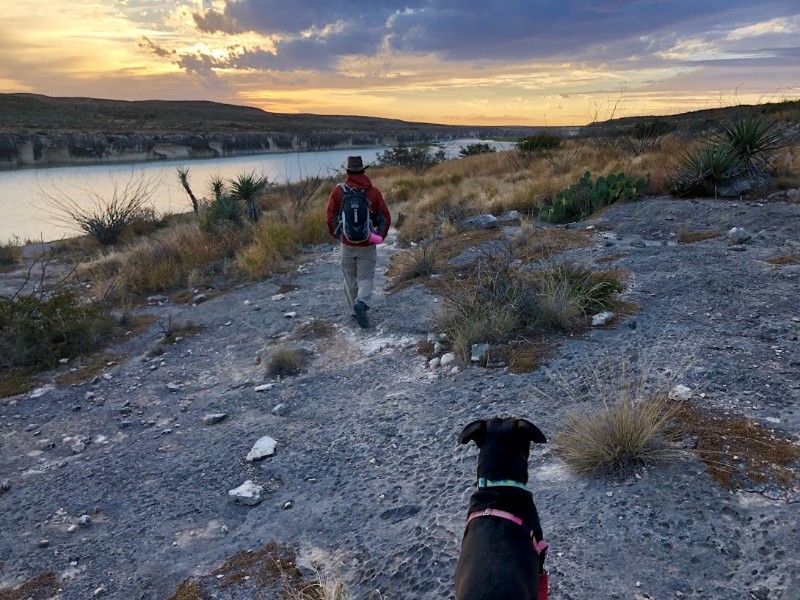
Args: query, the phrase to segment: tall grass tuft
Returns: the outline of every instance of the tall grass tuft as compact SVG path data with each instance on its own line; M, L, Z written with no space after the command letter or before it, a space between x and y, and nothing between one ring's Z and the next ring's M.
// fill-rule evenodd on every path
M680 406L669 398L671 390L686 372L691 361L692 352L679 356L676 349L654 348L651 355L644 356L633 366L625 358L613 356L594 361L587 359L586 366L576 380L571 373L569 378L563 377L560 384L559 401L581 402L588 405L585 409L568 414L565 425L554 437L554 451L573 473L588 475L624 475L637 468L680 458L686 455L685 451L676 449L672 442L677 434L676 420L679 416ZM656 360L670 363L675 356L678 362L672 367L656 366Z

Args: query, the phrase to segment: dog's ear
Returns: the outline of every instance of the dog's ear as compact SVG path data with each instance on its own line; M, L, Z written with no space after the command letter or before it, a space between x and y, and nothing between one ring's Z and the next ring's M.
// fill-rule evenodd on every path
M517 419L514 425L514 432L523 436L532 443L547 443L547 440L545 436L537 426L524 419Z
M480 447L485 436L486 430L486 420L477 420L465 426L458 439L459 443L464 444L474 441Z

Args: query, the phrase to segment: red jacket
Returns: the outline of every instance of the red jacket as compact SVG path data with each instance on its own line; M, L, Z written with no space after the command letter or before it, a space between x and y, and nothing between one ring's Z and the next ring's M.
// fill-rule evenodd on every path
M381 193L371 182L365 174L349 174L345 182L347 186L366 190L367 198L369 202L372 222L374 226L376 234L383 238L387 236L391 223L391 216L387 205ZM373 245L368 241L357 243L352 243L342 236L340 229L339 216L341 209L343 192L342 187L338 185L333 188L329 196L327 208L327 221L329 233L347 245L363 247Z

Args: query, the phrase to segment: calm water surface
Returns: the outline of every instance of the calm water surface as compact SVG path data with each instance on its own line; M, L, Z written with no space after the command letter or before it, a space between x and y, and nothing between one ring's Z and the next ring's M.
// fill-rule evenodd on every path
M242 174L254 173L268 177L270 181L281 183L319 175L327 176L343 171L341 167L349 154L360 154L368 164L387 148L349 149L331 151L265 155L197 160L173 160L148 163L32 168L0 171L0 243L16 238L20 241L51 241L80 233L73 224L60 221L48 205L45 196L65 195L81 205L92 207L91 197L109 198L113 197L114 185L123 190L127 183L141 176L155 181L155 187L151 204L158 213L177 213L191 211L191 202L179 182L176 173L177 167L188 167L191 189L198 198L210 196L209 181L212 176L230 179ZM448 156L455 157L462 146L479 140L457 140L446 145ZM511 145L498 142L490 142L503 150Z

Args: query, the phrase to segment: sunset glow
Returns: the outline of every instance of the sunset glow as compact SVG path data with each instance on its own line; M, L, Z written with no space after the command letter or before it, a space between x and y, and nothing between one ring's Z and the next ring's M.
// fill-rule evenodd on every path
M363 115L452 124L498 124L543 125L582 124L594 118L673 113L737 103L800 98L800 4L793 2L576 0L557 3L498 3L428 0L358 2L241 0L1 0L3 17L0 23L0 91L120 99L208 100L256 106L274 112Z

